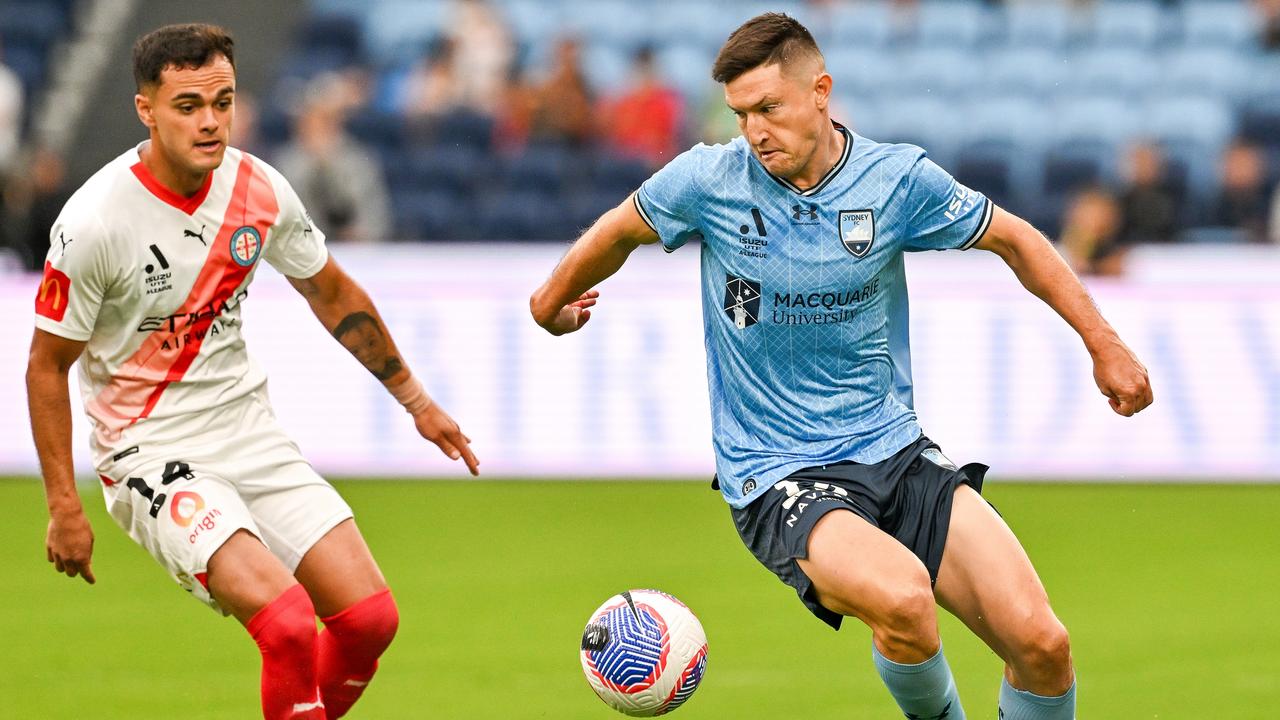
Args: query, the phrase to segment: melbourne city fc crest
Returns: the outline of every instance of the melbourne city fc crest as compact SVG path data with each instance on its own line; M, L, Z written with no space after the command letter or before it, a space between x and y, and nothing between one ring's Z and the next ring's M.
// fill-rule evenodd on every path
M230 250L232 257L237 264L243 267L250 267L258 258L262 248L261 237L257 229L251 226L242 226L233 233L230 240Z
M724 308L726 313L733 321L736 328L743 329L757 323L760 309L761 286L759 282L746 279L727 274L726 289L724 300Z
M865 257L869 252L873 244L875 236L875 223L872 209L865 210L842 210L839 214L838 231L844 247L854 256L860 258Z

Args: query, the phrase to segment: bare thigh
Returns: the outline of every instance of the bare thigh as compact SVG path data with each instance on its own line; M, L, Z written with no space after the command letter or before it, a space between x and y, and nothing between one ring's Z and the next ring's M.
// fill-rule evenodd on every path
M242 529L232 534L209 559L207 568L210 593L219 604L246 626L255 614L298 582L281 562L249 531Z
M808 558L798 560L801 570L812 580L817 598L824 607L843 615L857 617L872 628L877 646L888 657L898 662L922 662L936 653L938 646L936 619L928 572L922 562L900 542L851 511L838 510L827 513L815 526L809 538Z
M354 520L348 519L337 525L322 537L303 557L294 574L310 595L320 617L327 617L338 613L368 597L387 588L386 582Z
M956 489L946 545L935 586L935 594L940 604L963 622L1010 666L1011 679L1017 687L1062 691L1071 683L1069 662L1062 677L1018 677L1019 668L1028 667L1024 675L1031 675L1035 659L1031 657L1047 642L1065 641L1065 631L1053 612L1046 592L1027 554L1004 520L970 487L962 485Z

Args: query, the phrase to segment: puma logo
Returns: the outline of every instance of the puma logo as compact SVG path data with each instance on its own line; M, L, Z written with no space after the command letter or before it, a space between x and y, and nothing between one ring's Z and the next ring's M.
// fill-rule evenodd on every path
M203 245L207 247L207 243L203 237L206 225L203 225L198 233L189 229L184 229L184 238L191 237L198 239L201 243Z

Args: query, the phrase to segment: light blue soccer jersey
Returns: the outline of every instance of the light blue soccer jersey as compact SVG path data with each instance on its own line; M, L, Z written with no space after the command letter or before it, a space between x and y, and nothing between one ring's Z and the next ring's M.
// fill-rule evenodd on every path
M847 139L841 158L820 182L805 192L766 171L741 136L726 145L699 145L682 154L646 181L636 194L636 207L670 252L694 238L701 239L701 287L716 468L721 490L730 505L741 509L778 480L802 468L843 461L875 463L892 455L922 434L913 409L903 251L965 249L977 242L990 222L993 207L985 197L959 184L915 146L878 144L837 126Z

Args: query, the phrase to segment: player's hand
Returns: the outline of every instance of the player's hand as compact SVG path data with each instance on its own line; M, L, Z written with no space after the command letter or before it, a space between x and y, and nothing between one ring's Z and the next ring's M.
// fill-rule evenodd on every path
M435 444L452 460L462 459L473 476L479 476L479 462L469 447L471 439L462 432L459 426L446 412L433 402L428 408L414 417L415 426L423 437Z
M90 524L82 509L71 512L54 514L49 523L46 540L47 558L54 566L57 571L71 577L79 575L90 584L94 584L96 580L90 567L94 538Z
M1094 354L1094 379L1102 394L1107 397L1112 408L1118 414L1128 417L1144 409L1153 402L1153 395L1147 370L1130 349L1117 339L1106 346L1104 350Z
M581 295L577 300L562 307L552 322L544 326L547 331L554 335L561 335L579 330L588 322L591 316L590 308L596 304L599 292L595 290L589 290Z

